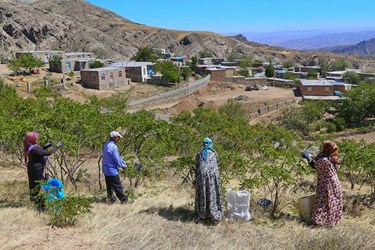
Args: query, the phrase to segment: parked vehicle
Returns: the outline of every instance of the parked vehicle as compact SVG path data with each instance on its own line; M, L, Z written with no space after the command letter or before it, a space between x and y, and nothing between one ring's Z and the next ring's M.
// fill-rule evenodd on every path
M246 86L245 91L252 91L254 88L255 87L251 85L247 85L249 86Z

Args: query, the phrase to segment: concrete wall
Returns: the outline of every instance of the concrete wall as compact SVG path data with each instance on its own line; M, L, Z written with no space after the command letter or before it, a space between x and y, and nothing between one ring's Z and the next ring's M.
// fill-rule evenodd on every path
M151 103L155 103L167 100L175 99L181 97L186 96L194 92L195 91L205 87L207 87L208 83L210 80L210 75L206 76L206 77L193 82L191 82L186 86L179 88L153 96L146 98L134 101L130 103L129 102L129 107L132 107L144 105Z
M260 117L260 116L272 111L285 107L288 105L295 103L295 100L291 100L289 101L281 102L276 104L272 104L258 109L258 111L254 113L249 114L248 116L250 120L255 118Z

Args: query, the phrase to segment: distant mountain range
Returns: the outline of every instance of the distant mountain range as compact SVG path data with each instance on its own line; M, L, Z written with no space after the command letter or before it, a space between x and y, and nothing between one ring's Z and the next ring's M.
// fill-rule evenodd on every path
M319 49L319 51L332 52L332 53L345 54L350 55L348 54L357 55L362 55L364 56L375 55L375 38L371 38L373 39L363 41L354 45L338 46L336 46L324 48Z
M286 31L263 33L253 33L249 32L241 33L250 41L267 44L273 46L279 46L285 48L303 50L315 50L317 49L338 46L353 45L369 39L375 38L375 28L366 28L368 29L345 31L341 30L327 30L295 31Z

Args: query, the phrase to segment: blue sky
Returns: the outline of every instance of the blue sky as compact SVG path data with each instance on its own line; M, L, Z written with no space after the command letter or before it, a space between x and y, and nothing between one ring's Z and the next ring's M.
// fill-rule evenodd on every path
M347 31L360 28L375 28L375 0L261 0L189 0L185 1L179 0L87 0L88 2L112 11L134 22L161 28L194 31L210 31L222 34L248 32L267 32L291 30L338 30Z

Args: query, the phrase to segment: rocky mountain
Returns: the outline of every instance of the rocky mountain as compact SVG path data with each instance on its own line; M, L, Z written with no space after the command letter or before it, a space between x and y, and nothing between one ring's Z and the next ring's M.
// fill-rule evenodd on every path
M263 33L242 33L248 40L268 44L273 46L277 46L285 48L303 50L310 50L319 49L325 47L330 47L348 45L353 45L363 41L375 38L375 28L369 29L348 31L338 30L332 30L290 31L269 32Z
M375 56L375 38L369 40L363 41L354 45L342 46L338 46L325 48L319 49L322 51L330 52L334 53L343 54L347 54L371 56Z
M251 55L256 59L264 61L270 58L279 63L287 60L307 65L316 65L319 57L325 56L329 61L343 56L332 54L327 54L320 52L306 52L290 50L277 47L271 47L266 45L248 41L241 35L234 37L226 36L210 32L202 32L171 30L148 26L133 22L110 11L93 5L83 0L31 0L27 1L13 0L0 0L0 46L2 50L10 53L20 50L38 50L61 49L69 52L80 51L91 51L104 57L116 60L127 60L137 52L138 48L144 46L167 49L179 56L191 57L203 50L209 50L217 57ZM357 58L346 57L346 60L355 67L368 68L375 68L372 61L363 61Z

